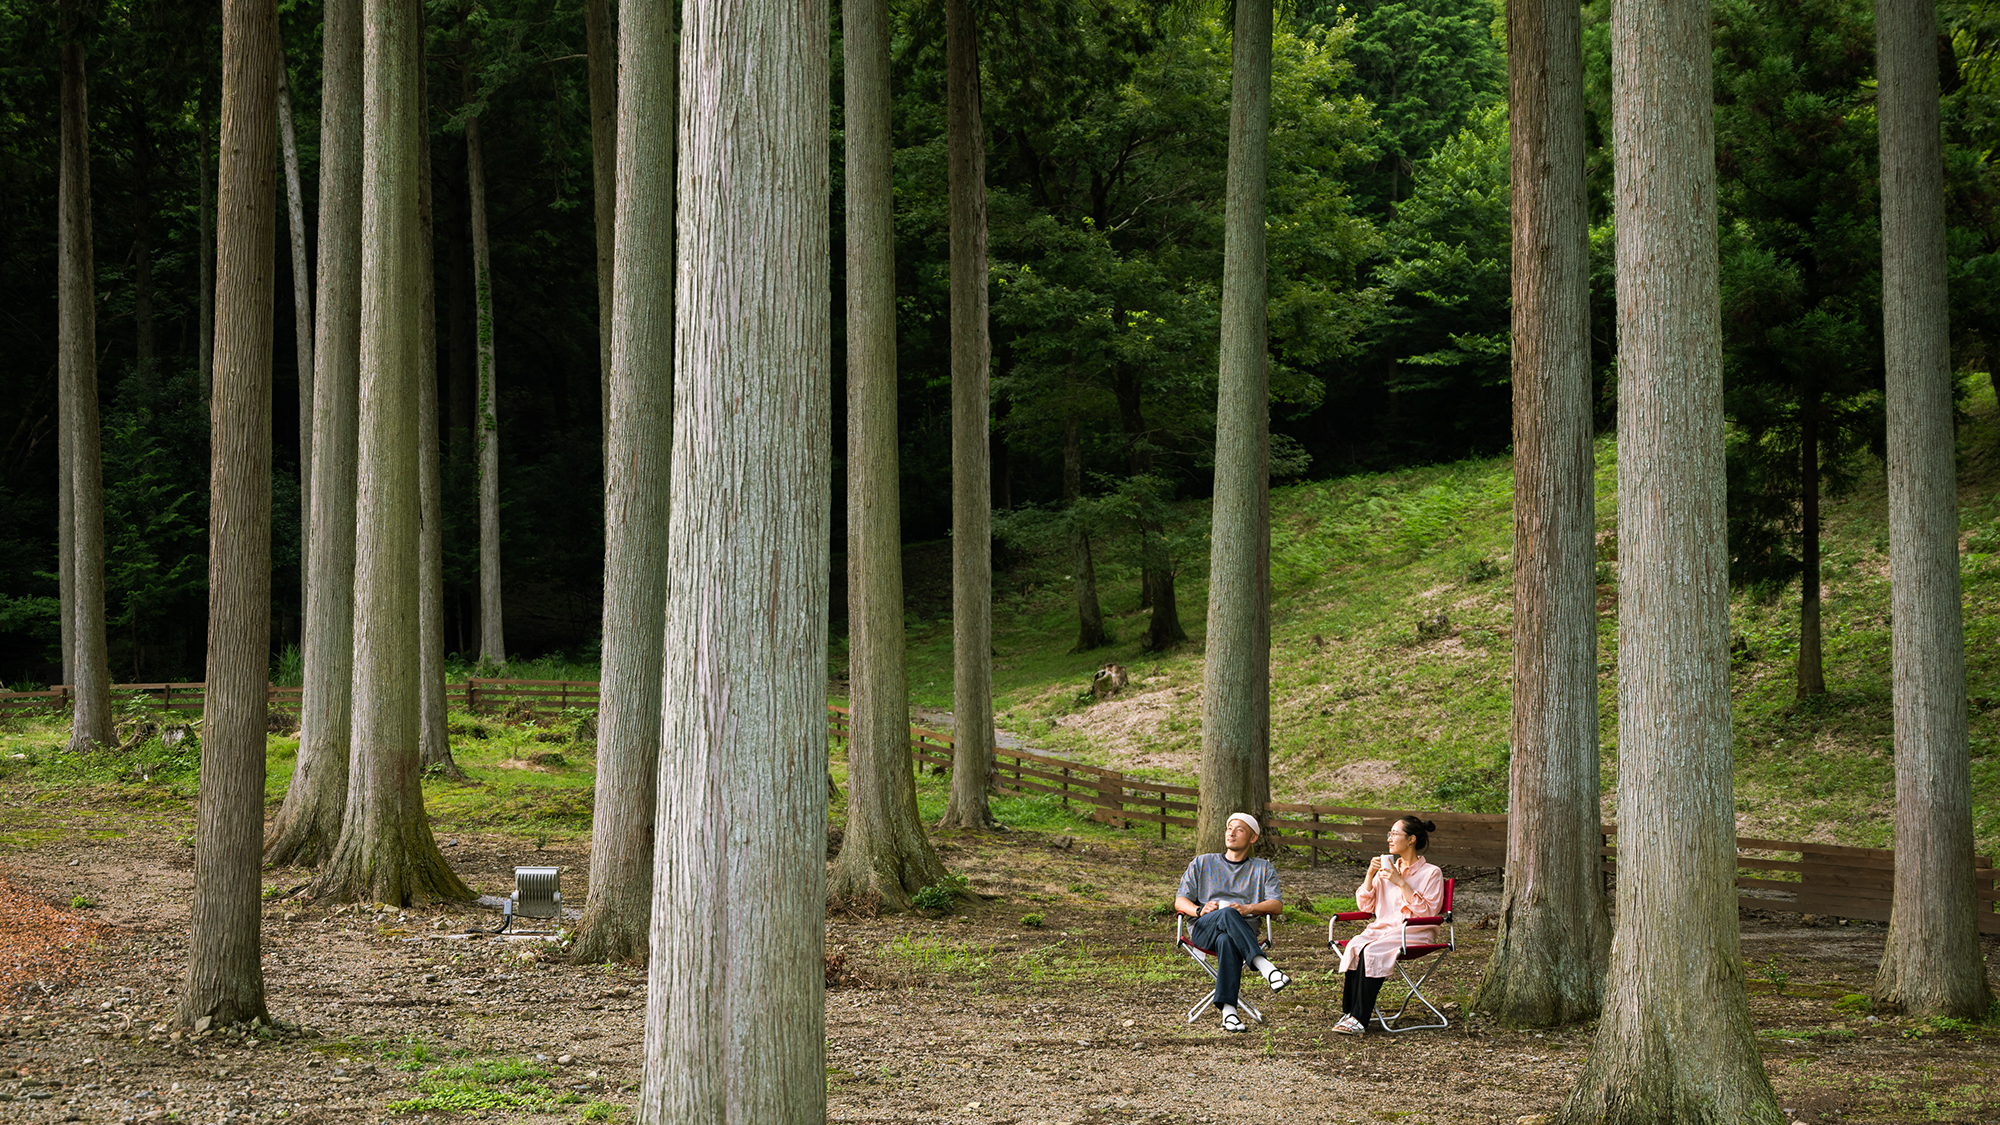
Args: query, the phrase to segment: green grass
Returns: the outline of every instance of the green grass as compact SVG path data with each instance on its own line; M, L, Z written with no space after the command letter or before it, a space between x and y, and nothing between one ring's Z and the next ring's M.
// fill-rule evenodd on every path
M557 1092L543 1082L552 1072L527 1060L491 1059L456 1065L432 1067L417 1078L419 1097L387 1103L387 1110L397 1114L432 1113L471 1113L486 1110L519 1109L544 1112L563 1104L577 1104L583 1100L578 1094Z
M1502 457L1293 485L1272 492L1272 788L1278 799L1478 812L1505 811L1511 668L1511 461ZM1799 587L1732 600L1731 633L1748 649L1732 670L1737 809L1750 835L1889 847L1893 792L1886 486L1878 463L1854 493L1824 503L1823 646L1828 695L1801 702L1795 696ZM1100 597L1120 643L1091 653L1070 653L1076 623L1065 556L1030 557L996 576L994 685L997 722L1045 752L1175 783L1191 784L1200 746L1201 646L1207 586L1198 559L1179 578L1178 601L1191 644L1164 655L1140 652L1147 615L1136 610L1138 575L1112 558L1099 562ZM2000 413L1983 378L1973 390L1961 439L1960 511L1975 843L1981 854L2000 854ZM1603 789L1614 794L1617 781L1616 448L1609 437L1596 442L1597 527L1600 539L1599 699ZM908 647L914 704L950 707L950 621L912 621ZM1090 723L1092 708L1120 709L1142 693L1160 701L1159 713L1123 731ZM1132 681L1121 699L1095 704L1087 691L1091 672L1106 660L1126 664ZM1389 764L1360 772L1374 783L1335 784L1334 771L1362 761ZM1420 638L1418 621L1449 618L1443 639ZM1048 816L1040 809L1005 809L996 801L996 816ZM1182 766L1131 766L1137 756ZM925 815L942 811L942 787Z

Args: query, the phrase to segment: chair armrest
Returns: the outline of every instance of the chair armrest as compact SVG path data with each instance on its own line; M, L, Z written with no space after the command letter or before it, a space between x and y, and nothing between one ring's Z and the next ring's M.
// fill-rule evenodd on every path
M1334 915L1332 920L1345 922L1349 921L1372 920L1375 916L1373 912L1363 911L1341 913Z
M1452 921L1449 915L1441 916L1408 917L1403 920L1405 925L1440 925Z

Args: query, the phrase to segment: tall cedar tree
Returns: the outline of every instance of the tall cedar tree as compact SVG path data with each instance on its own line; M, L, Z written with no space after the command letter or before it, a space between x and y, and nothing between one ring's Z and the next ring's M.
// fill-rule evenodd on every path
M1889 440L1889 502L1896 792L1894 891L1889 931L1874 990L1878 1001L1913 1014L1979 1018L1992 1002L1977 927L1978 902L1972 875L1972 822L1947 295L1943 180L1934 7L1919 0L1883 0L1876 6L1880 76L1883 282Z
M1268 353L1265 221L1271 90L1272 12L1270 0L1237 0L1232 53L1232 97L1226 199L1210 584L1203 699L1200 792L1195 845L1198 852L1221 852L1227 816L1243 810L1261 816L1268 798L1269 692Z
M1600 873L1599 776L1588 235L1580 8L1564 0L1513 0L1508 9L1512 224L1514 497L1512 714L1507 865L1497 941L1475 1005L1514 1025L1559 1026L1592 1018L1601 1009L1610 927Z
M92 231L88 111L80 4L67 4L62 11L60 79L61 149L59 180L59 363L63 497L67 502L65 560L71 587L61 609L68 627L66 662L73 694L71 752L87 752L113 742L105 613L105 541L96 362L95 273Z
M617 88L619 80L618 36L611 17L609 0L584 0L587 77L593 170L593 200L596 249L601 420L608 458L610 429L614 252L616 181Z
M948 876L919 819L909 741L897 444L897 368L889 17L887 0L848 0L842 12L847 255L848 596L850 681L849 784L847 830L827 879L830 897L873 897L894 910L908 910L914 893Z
M946 66L950 216L950 303L952 428L953 716L954 757L950 793L940 826L975 829L994 827L986 792L993 760L991 589L990 358L984 132L981 117L977 24L970 0L945 0L947 48Z
M479 534L479 649L481 664L502 668L506 662L503 620L499 486L498 401L490 245L488 234L485 164L479 111L467 115L464 128L473 265L473 286L476 314L477 396L474 421L478 490Z
M362 55L361 0L326 0L322 28L323 55L318 228L320 250L315 333L312 489L312 532L305 564L306 614L303 641L304 677L300 743L290 783L266 848L266 863L321 865L338 840L348 798L353 687L356 525L362 248Z
M442 453L440 439L436 281L434 269L435 243L432 149L427 125L419 130L419 235L420 351L418 386L418 478L420 513L419 564L420 581L419 600L420 760L424 772L462 780L464 775L452 756L448 726L444 630ZM423 122L429 122L428 68L418 67L418 111Z
M602 681L589 897L577 938L577 958L586 961L644 961L651 921L662 720L661 699L670 505L668 473L672 454L675 290L675 189L678 64L674 4L669 0L627 0L621 9L618 110L616 228L626 233L616 241L608 308L611 345L610 426L607 437Z
M827 800L826 661L831 478L829 149L829 11L820 0L687 0L683 8L674 432L664 704L662 786L651 965L638 1115L644 1125L691 1122L818 1125L826 1120L823 934Z
M276 171L276 102L281 58L274 0L227 0L224 6L223 85L217 219L217 307L212 416L208 650L187 974L177 1013L181 1024L268 1022L260 954L261 882L271 571L271 434Z
M1591 1051L1560 1117L1566 1125L1706 1121L1769 1125L1782 1121L1750 1023L1740 952L1732 782L1717 233L1709 4L1704 0L1668 0L1655 4L1619 4L1611 14L1620 358L1619 432L1619 880L1605 1004Z
M363 67L361 376L354 627L353 771L339 840L313 891L315 897L406 904L419 899L469 900L473 894L445 864L424 811L420 781L418 386L420 352L419 97L421 7L417 0L363 0Z
M284 168L295 315L294 322L298 380L297 404L300 500L300 562L310 557L311 504L310 500L313 393L313 324L311 291L310 234L306 227L297 138L291 102L288 72L281 53L278 70L277 107Z

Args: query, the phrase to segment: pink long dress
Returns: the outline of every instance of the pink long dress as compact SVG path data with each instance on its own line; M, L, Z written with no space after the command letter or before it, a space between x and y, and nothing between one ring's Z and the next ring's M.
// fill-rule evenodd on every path
M1409 895L1389 881L1387 873L1378 873L1373 880L1364 880L1355 893L1358 910L1372 911L1377 917L1345 947L1340 967L1343 973L1353 968L1358 954L1365 965L1366 977L1389 977L1403 942L1403 918L1435 916L1442 903L1444 880L1441 870L1420 856L1411 860L1401 872L1414 893ZM1410 926L1407 939L1410 945L1435 942L1437 926Z

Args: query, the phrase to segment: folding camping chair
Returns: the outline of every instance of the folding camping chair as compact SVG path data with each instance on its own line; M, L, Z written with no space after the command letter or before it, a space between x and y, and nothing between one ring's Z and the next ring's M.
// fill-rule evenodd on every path
M1219 977L1215 951L1195 945L1190 936L1187 916L1176 912L1175 947L1206 972L1211 981L1211 988L1188 1011L1187 1022L1193 1024L1213 1005ZM1240 992L1235 1008L1240 1012L1261 1023L1261 1012ZM1263 915L1263 934L1259 944L1260 951L1268 951L1272 945L1271 915ZM1246 964L1243 968L1245 974L1253 977L1257 974Z
M1449 1019L1420 992L1422 986L1455 948L1455 927L1453 923L1453 897L1455 880L1447 878L1444 882L1443 898L1440 915L1405 918L1395 967L1409 991L1394 1016L1384 1016L1378 1002L1373 1017L1385 1031L1392 1033L1423 1029L1441 1029L1449 1026ZM1334 937L1335 926L1340 922L1371 921L1376 917L1371 911L1337 913L1328 924L1328 945L1337 952L1344 952L1351 938ZM1445 931L1443 943L1409 943L1407 930L1411 926L1443 926ZM1440 1022L1395 1026L1403 1017L1412 1000L1420 1003ZM1406 966L1407 962L1434 956L1417 979L1412 981Z

